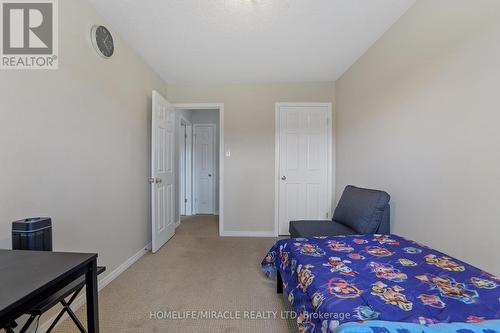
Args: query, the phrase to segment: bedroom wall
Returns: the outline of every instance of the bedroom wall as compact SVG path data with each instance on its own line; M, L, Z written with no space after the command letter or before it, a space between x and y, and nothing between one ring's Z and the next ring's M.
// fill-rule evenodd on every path
M58 70L0 71L0 246L8 249L11 245L11 221L31 216L51 216L53 220L53 234L55 250L66 251L99 252L99 264L107 266L106 275L150 242L149 206L150 142L150 124L151 92L154 88L166 95L166 85L115 32L116 54L109 60L101 59L92 48L89 36L92 25L106 23L85 0L59 0L59 38L60 62Z
M225 231L244 232L269 235L274 233L274 168L275 158L274 154L275 144L275 102L333 102L334 88L333 82L312 82L310 83L241 84L213 85L168 85L168 100L173 103L224 103L224 132L225 144L231 151L231 157L224 159L224 225Z
M354 65L336 83L337 139L337 194L347 183L386 190L392 195L392 226L394 232L429 245L496 274L500 274L500 262L494 255L500 252L499 194L500 182L500 153L498 147L500 141L498 85L500 81L500 2L484 0L420 0Z

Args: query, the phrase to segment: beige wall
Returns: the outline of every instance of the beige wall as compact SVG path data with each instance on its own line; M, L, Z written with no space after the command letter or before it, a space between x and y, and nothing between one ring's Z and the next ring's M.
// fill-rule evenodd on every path
M10 221L30 216L52 216L54 226L54 244L56 250L99 252L99 261L111 271L150 242L149 207L149 187L147 181L149 174L150 113L151 91L156 89L166 94L166 85L115 33L116 53L110 60L104 60L95 53L89 41L90 28L93 24L104 23L85 0L59 0L60 34L60 69L52 71L0 71L0 246L10 247Z
M500 252L498 237L500 233L500 152L499 109L500 55L500 0L420 0L336 83L337 127L337 194L347 184L386 189L392 196L393 212L393 232L415 239L494 273L500 274L500 261L494 256Z
M224 134L226 147L231 148L231 158L225 158L224 165L224 228L228 231L274 232L274 195L275 103L280 102L333 102L334 83L296 83L294 84L247 84L182 86L168 85L168 98L171 103L202 103L215 102L224 103Z

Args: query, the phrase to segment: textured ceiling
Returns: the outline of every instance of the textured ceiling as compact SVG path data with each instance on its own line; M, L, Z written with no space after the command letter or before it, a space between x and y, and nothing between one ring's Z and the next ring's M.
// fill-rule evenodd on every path
M118 32L168 83L206 83L332 81L340 77L416 0L89 0L110 25L111 29Z

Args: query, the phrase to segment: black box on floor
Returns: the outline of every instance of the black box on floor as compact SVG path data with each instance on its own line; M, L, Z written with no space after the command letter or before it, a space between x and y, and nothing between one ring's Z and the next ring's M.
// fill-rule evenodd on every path
M29 218L12 222L12 250L25 250L48 251L52 251L52 229L51 218L43 217L37 217L33 218Z

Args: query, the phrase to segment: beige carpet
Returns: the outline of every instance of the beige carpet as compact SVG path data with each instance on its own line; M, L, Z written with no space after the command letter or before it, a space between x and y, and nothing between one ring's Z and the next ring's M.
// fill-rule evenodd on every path
M184 219L173 238L156 254L147 254L99 293L100 311L100 328L102 333L123 332L137 333L174 332L297 332L295 321L282 319L196 320L150 319L150 312L163 311L202 311L207 310L232 311L233 316L244 315L244 311L275 311L290 310L289 305L285 298L275 293L275 282L267 279L260 272L260 261L275 241L273 238L222 238L218 236L218 225L217 218L212 216L197 216ZM79 332L68 319L54 331L60 333ZM83 306L77 313L79 318L85 321L85 310Z

